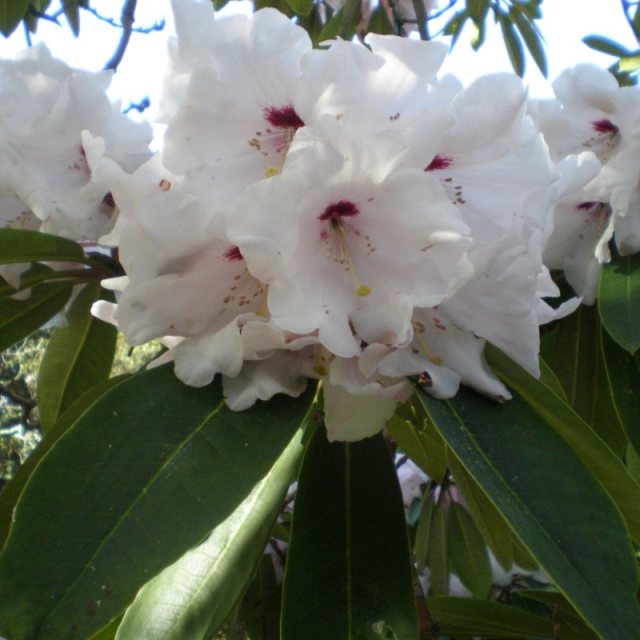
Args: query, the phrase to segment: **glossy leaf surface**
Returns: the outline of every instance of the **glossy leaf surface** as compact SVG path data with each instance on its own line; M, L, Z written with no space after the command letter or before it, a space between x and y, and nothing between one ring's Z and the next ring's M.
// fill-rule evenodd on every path
M603 265L598 294L598 307L603 324L610 336L624 349L633 355L640 346L640 324L638 320L640 316L640 254L629 256L621 256L614 253L611 263Z
M219 383L197 389L182 384L168 366L136 374L106 394L83 414L40 462L23 491L15 511L14 521L0 561L0 633L11 636L70 640L87 638L120 614L142 584L203 539L216 526L227 518L266 474L305 419L313 393L294 399L279 396L243 412L231 412L224 403Z
M61 310L69 299L72 289L72 283L43 283L31 289L29 297L25 300L18 300L11 298L0 299L0 352L27 336L41 327Z
M634 639L640 626L640 608L636 599L638 575L634 554L625 525L609 496L576 454L545 420L518 396L501 405L467 389L462 389L453 400L439 401L418 390L426 409L457 458L483 489L539 564L585 619L603 638Z
M207 640L210 636L209 629L216 630L225 622L244 591L263 553L275 520L280 510L289 484L292 480L302 453L301 434L297 433L274 465L246 498L224 522L217 526L206 540L163 571L143 587L126 613L116 636L116 640Z
M640 487L630 475L622 462L594 431L565 403L542 384L496 349L487 349L487 358L492 367L509 387L519 394L519 399L527 403L527 412L533 411L542 419L543 423L553 428L566 442L606 489L614 500L621 512L634 540L640 543Z
M327 442L324 428L319 428L314 434L305 453L299 478L284 585L282 623L282 640L355 640L359 638L417 640L418 630L413 588L411 563L401 494L391 457L383 437L379 435L355 443Z
M41 425L46 432L71 404L92 387L106 380L110 373L115 352L117 333L116 328L92 316L90 312L91 306L100 295L101 288L98 282L87 284L74 300L68 311L66 324L56 329L49 342L39 370L37 396Z

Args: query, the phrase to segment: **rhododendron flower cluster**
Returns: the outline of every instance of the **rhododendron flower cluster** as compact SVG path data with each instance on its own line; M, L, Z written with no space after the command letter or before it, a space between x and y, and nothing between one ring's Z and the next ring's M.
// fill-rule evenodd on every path
M625 105L638 99L636 89L618 89L610 75L585 66L565 73L555 84L558 100L530 104L521 80L510 74L487 75L465 88L452 76L437 76L447 48L438 43L371 34L363 42L334 40L315 50L306 32L274 9L217 19L208 1L173 2L178 36L170 43L170 59L160 113L167 127L161 151L145 161L148 131L121 116L104 96L109 74L75 73L39 47L0 69L7 92L0 119L7 132L2 145L4 226L25 226L115 247L125 275L103 283L119 293L117 303L97 302L94 314L118 325L132 346L157 338L168 348L155 364L173 361L177 376L189 385L204 386L220 373L228 406L239 411L278 393L300 395L310 379L321 379L329 438L354 441L376 433L412 391L411 376L436 398L453 397L462 383L500 401L511 396L484 360L484 344L491 342L533 375L538 375L539 326L573 311L579 298L551 307L547 299L559 295L548 268L562 268L580 296L592 303L600 262L607 259L606 244L614 230L621 252L638 250L634 204L638 179L624 158L635 152L634 124ZM23 94L33 97L29 113L18 121L16 103Z
M113 227L116 216L115 205L108 186L96 177L95 168L102 157L114 158L127 171L133 171L149 157L148 145L151 139L151 127L146 123L135 123L120 112L120 105L109 100L106 93L113 72L92 73L75 70L53 57L43 44L20 53L14 60L0 62L0 87L2 91L0 112L0 227L35 229L77 240L94 242ZM15 286L19 286L19 275L28 265L2 265L0 273Z
M628 255L640 251L640 171L638 167L640 122L640 93L637 87L620 87L611 74L592 65L582 64L563 72L553 84L556 98L531 104L531 111L547 141L552 157L559 159L587 148L597 156L602 165L602 171L582 189L560 200L555 209L554 220L554 234L545 250L546 264L551 268L563 269L568 281L586 303L594 303L602 264L611 258L608 245L615 232L615 244L621 254Z
M463 382L495 398L509 398L508 391L487 366L482 351L489 340L534 374L538 374L539 325L573 309L576 300L555 311L542 299L558 293L542 261L545 245L552 232L551 209L595 176L598 164L590 153L554 161L527 111L526 92L520 80L508 73L484 77L465 89L453 77L436 77L446 51L443 45L369 34L365 44L338 40L314 51L305 31L271 8L252 15L216 19L207 2L175 3L178 38L171 44L172 64L161 110L168 125L162 151L132 175L109 159L101 160L95 174L108 183L120 213L114 230L102 240L117 247L126 275L107 284L121 293L117 307L101 301L94 312L117 323L131 345L158 338L169 348L158 362L174 361L176 374L189 385L205 385L221 373L228 405L240 410L277 393L300 394L309 378L321 378L329 438L354 441L377 432L412 389L406 377L415 375L436 398L452 397Z

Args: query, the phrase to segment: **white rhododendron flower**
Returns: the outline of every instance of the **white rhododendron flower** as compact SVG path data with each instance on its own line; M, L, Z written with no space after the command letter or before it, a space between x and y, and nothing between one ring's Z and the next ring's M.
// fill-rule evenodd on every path
M95 166L103 156L113 158L126 170L134 170L148 155L147 148L152 135L148 124L137 124L119 112L119 105L111 103L105 94L113 72L91 73L72 69L62 62L53 58L43 44L22 52L12 61L0 61L0 83L3 99L0 105L0 164L2 171L0 199L13 205L2 210L0 226L37 229L78 240L95 240L112 227L115 221L114 205L107 186L94 177Z
M554 228L549 214L561 198L578 192L596 173L572 157L555 161L526 111L526 93L521 81L508 73L489 76L464 89L453 77L436 78L446 50L439 44L368 34L365 45L340 40L313 51L307 33L271 8L246 17L215 18L208 2L174 2L177 28L163 109L168 126L163 151L132 174L109 158L100 158L92 174L108 186L120 213L114 229L102 241L117 247L125 275L106 284L121 292L117 306L100 301L93 312L118 325L131 345L158 338L168 349L155 363L172 361L179 379L198 387L221 375L228 406L238 411L278 393L299 396L310 379L321 379L328 438L352 442L375 434L413 390L407 376L418 376L425 389L438 398L451 398L463 383L502 401L510 394L488 367L483 354L486 342L496 345L533 374L538 375L539 326L572 310L577 300L553 310L543 299L559 294L541 257Z
M590 150L602 164L602 170L578 195L574 193L559 202L554 215L554 234L545 253L545 262L551 268L563 268L569 282L586 304L594 303L601 264L610 260L608 242L613 237L620 253L629 254L640 250L640 165L637 161L640 157L640 89L636 87L621 87L609 72L587 64L582 64L563 72L553 84L556 99L536 102L531 107L531 111L547 141L553 158L559 161L569 154Z

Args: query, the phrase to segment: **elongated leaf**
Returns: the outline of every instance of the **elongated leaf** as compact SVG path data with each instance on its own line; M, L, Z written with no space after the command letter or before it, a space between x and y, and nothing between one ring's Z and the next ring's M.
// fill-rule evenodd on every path
M606 492L569 446L546 421L518 396L501 405L469 390L463 388L453 400L437 401L420 389L417 393L454 454L483 489L539 564L591 627L604 639L634 640L640 625L640 607L636 599L638 575L633 549L619 512Z
M458 503L452 502L449 507L448 522L449 556L455 572L463 584L475 597L484 598L488 597L492 582L492 572L486 545L479 531L469 513Z
M427 492L423 495L420 515L416 525L413 549L418 571L422 571L427 566L429 546L432 527L433 516L435 508L435 503L431 492Z
M606 489L618 506L635 541L640 543L640 487L630 475L622 462L592 429L565 403L512 361L493 347L487 350L487 359L496 372L542 420L562 437Z
M243 625L251 640L280 640L280 618L282 587L277 581L273 562L270 556L264 556L253 580L249 586L241 605L239 613Z
M629 439L636 452L640 452L640 396L640 354L631 355L616 344L604 331L602 336L602 345L605 364L605 369L611 391L615 414L612 418L618 419L622 424Z
M107 379L111 370L116 345L117 331L115 327L99 320L92 316L90 310L92 305L100 295L101 288L96 281L85 286L75 299L68 312L66 325L56 329L49 342L39 370L37 395L41 424L46 432L63 412L77 399L93 386Z
M314 0L286 0L295 13L301 16L308 16L311 12L313 8L314 4Z
M302 454L301 434L297 433L275 464L247 497L226 520L216 527L207 540L198 547L190 551L144 586L126 613L116 636L116 640L179 640L183 638L208 640L209 630L216 631L226 621L234 606L242 595L263 553L275 520L280 510L289 484L292 480Z
M510 11L510 15L515 25L520 33L529 52L545 79L548 74L548 67L543 42L537 30L534 25L525 14L519 10L518 6L513 6Z
M0 352L37 330L61 310L69 299L72 289L72 283L44 283L33 288L28 299L24 300L18 300L7 298L0 300Z
M34 451L19 468L15 476L4 488L0 494L0 549L4 546L12 521L13 512L20 495L33 471L48 451L55 445L58 440L72 425L81 416L107 391L119 384L130 376L122 375L110 379L105 382L94 387L77 400L59 419L56 423L45 435Z
M622 58L630 55L632 52L627 48L607 37L596 35L591 35L583 38L582 41L590 48L603 53Z
M379 435L354 443L328 443L322 427L313 436L305 453L299 479L284 583L282 621L282 640L353 640L357 638L409 640L419 637L413 589L412 570L401 494L392 460L383 438Z
M504 42L511 64L515 72L518 76L523 77L525 69L525 65L523 49L521 39L507 15L498 9L496 15L501 28Z
M627 443L627 437L613 405L611 386L606 373L602 351L600 321L595 307L580 306L575 312L558 324L553 331L546 335L543 342L543 351L545 359L557 374L566 394L567 401L575 410L600 436L619 457L623 457Z
M437 482L441 482L446 472L446 448L441 438L432 425L424 424L418 427L415 420L406 420L394 415L387 423L387 429L402 450L428 475Z
M427 601L430 614L437 623L439 631L454 636L461 635L465 637L476 635L491 638L507 638L511 640L528 639L535 640L552 637L553 625L551 621L514 607L491 601L448 597L429 597Z
M385 35L390 35L394 34L394 26L391 22L388 14L384 6L378 6L372 13L368 23L367 30L368 33L375 33Z
M79 6L79 0L63 0L64 13L73 34L76 38L79 34L80 27Z
M640 316L640 254L635 254L631 256L621 256L614 253L612 261L608 264L604 265L598 292L598 306L602 323L611 337L623 348L633 355L640 346L640 324L637 320Z
M640 55L636 55L638 54L632 56L621 58L618 64L620 71L627 72L631 73L635 71L640 68Z
M443 32L446 35L451 35L452 37L450 45L450 51L452 51L456 44L467 20L470 16L466 10L462 10L454 15L444 27Z
M71 428L40 462L23 491L15 511L13 524L0 561L0 632L10 636L66 640L85 639L119 615L143 583L196 544L218 524L227 518L266 474L306 417L313 392L296 399L277 397L243 412L232 412L225 407L219 382L199 390L180 383L167 366L136 374L100 398Z
M441 503L436 503L432 519L428 553L428 564L430 572L431 593L434 595L447 595L449 591L449 575L450 571L449 562L449 556L447 528L447 512Z
M28 5L29 0L0 0L0 32L7 38L15 29L25 15Z
M452 455L449 460L450 469L456 484L464 498L466 506L481 534L497 560L505 570L509 570L514 562L511 530L501 514L499 513L474 480L457 461Z
M81 246L70 240L57 236L29 230L5 228L0 230L0 263L12 263L46 261L61 261L78 262L83 260L84 254Z

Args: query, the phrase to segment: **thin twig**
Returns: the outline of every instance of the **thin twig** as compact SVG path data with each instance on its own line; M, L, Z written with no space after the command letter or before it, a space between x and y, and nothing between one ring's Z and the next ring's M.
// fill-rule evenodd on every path
M122 34L116 50L111 58L104 68L106 70L112 70L116 71L123 57L129 42L132 33L137 0L126 0L121 13Z
M14 403L22 405L25 409L28 408L30 409L36 406L36 402L33 398L24 397L12 391L6 386L0 383L0 393L6 397Z
M89 6L83 6L84 10L90 13L99 20L113 27L122 29L125 26L120 22L111 17L103 15L93 8ZM152 25L148 27L133 27L132 25L131 31L137 33L141 33L145 34L163 30L166 25L166 19L162 18Z

